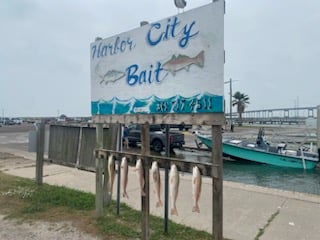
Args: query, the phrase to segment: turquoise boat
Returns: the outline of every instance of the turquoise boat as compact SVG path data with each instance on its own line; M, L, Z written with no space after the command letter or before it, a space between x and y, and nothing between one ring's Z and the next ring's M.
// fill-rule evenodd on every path
M283 167L288 167L302 169L314 169L319 161L319 157L317 153L316 153L301 149L295 150L286 149L286 144L279 144L276 146L272 146L265 140L264 135L264 130L260 128L256 142L250 142L246 140L230 139L223 139L222 143L222 147L223 155L235 159L237 159L278 166ZM212 149L212 137L209 135L202 135L198 133L195 133L196 137L200 140L200 142L210 149Z

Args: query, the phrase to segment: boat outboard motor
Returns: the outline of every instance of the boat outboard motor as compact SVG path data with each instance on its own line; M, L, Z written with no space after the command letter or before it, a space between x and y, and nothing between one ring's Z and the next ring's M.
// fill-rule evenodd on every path
M277 151L278 153L282 153L286 148L287 145L284 143L279 143L277 146Z

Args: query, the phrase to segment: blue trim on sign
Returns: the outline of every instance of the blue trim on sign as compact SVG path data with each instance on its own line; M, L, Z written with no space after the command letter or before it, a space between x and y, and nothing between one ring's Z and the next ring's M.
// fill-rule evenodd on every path
M198 94L192 97L183 97L179 95L173 96L165 99L159 98L154 95L148 98L144 99L139 99L133 98L126 100L121 100L117 98L114 98L108 101L103 100L91 102L91 109L92 115L99 115L122 114L151 114L174 113L223 113L223 96L214 95L207 93L204 94Z

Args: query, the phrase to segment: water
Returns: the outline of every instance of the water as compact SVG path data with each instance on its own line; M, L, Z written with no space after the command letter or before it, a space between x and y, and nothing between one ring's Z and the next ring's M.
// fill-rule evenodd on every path
M312 170L306 170L289 168L279 167L263 164L257 164L245 162L237 162L239 161L232 162L228 161L224 161L224 169L223 167L224 180L256 185L259 186L275 188L292 191L308 193L320 195L320 168Z
M308 170L279 167L263 164L257 164L245 161L224 161L223 172L223 176L224 180L266 187L298 192L320 195L320 169L319 167L313 170ZM189 161L211 162L210 154L206 153L197 152L199 153L178 152L174 157L191 160Z

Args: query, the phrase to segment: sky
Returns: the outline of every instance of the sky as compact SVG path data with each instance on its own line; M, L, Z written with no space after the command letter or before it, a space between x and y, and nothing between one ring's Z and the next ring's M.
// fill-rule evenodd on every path
M91 116L90 75L90 44L98 36L105 38L139 27L141 21L154 22L179 13L172 0L137 0L133 1L103 0L0 0L0 111L1 115L7 117L54 117L64 114L71 117ZM238 91L247 95L250 99L246 109L251 110L299 107L312 107L320 105L320 83L319 79L320 45L320 1L316 0L301 1L295 0L226 0L226 11L224 21L224 46L226 54L226 60L224 68L224 81L232 80L232 93ZM212 0L187 0L185 11L210 3ZM230 85L226 82L224 91L226 102L226 111L229 111Z

